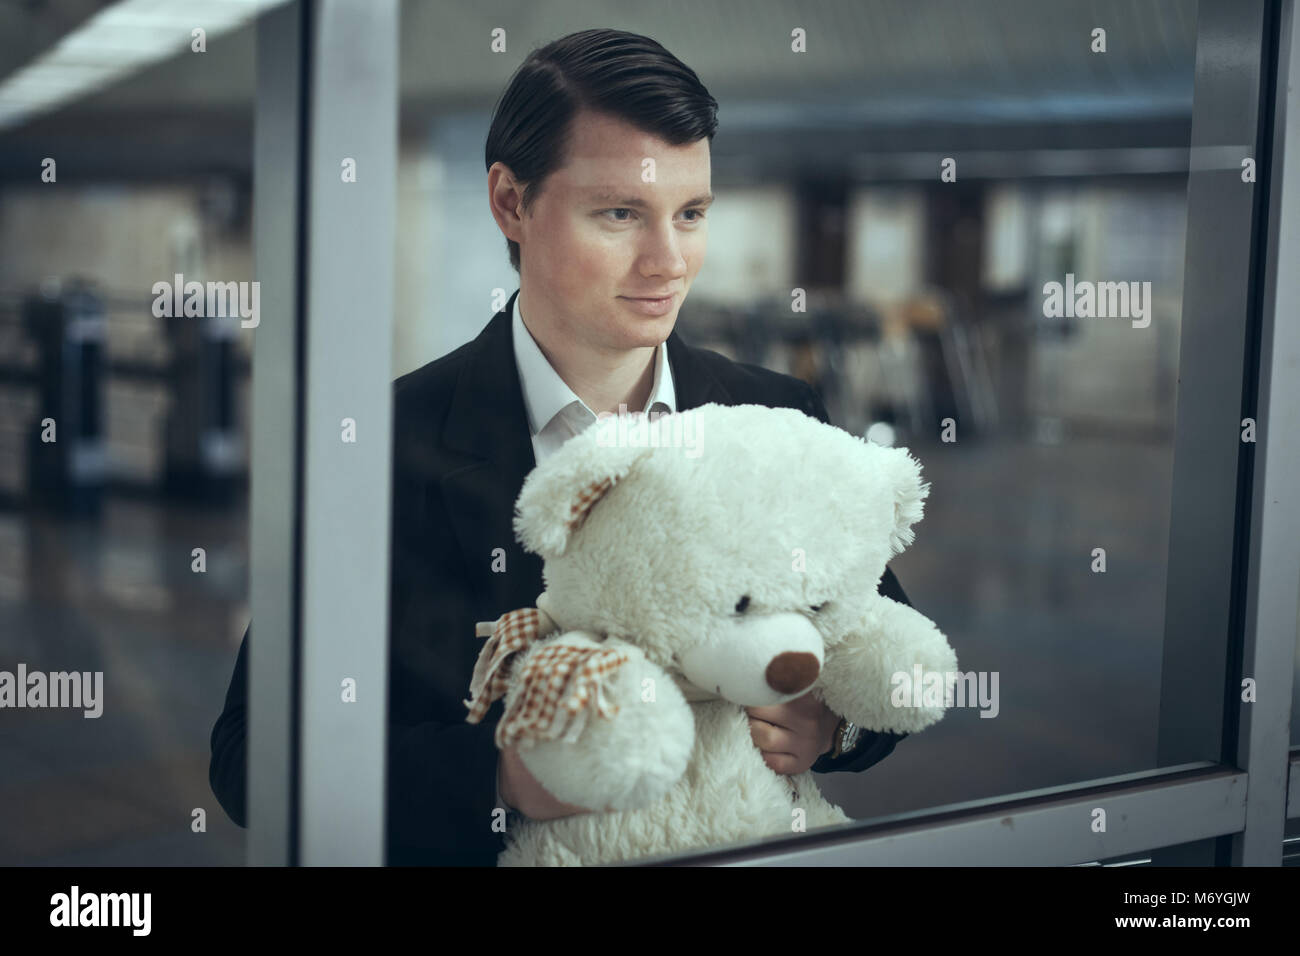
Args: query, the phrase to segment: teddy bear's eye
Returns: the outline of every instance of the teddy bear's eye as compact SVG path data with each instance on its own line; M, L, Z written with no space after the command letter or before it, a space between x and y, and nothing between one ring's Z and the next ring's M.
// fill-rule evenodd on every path
M825 607L828 602L823 602L816 605L810 605L810 610L815 613L819 612Z
M748 595L744 595L735 605L735 612L738 614L742 614L747 608L751 599Z

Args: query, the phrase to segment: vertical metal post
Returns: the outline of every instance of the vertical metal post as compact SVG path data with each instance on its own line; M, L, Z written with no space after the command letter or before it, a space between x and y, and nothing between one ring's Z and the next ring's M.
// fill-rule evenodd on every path
M1232 865L1278 866L1281 862L1289 767L1288 754L1300 608L1300 486L1300 374L1300 256L1300 31L1296 30L1294 0L1284 0L1280 13L1272 155L1269 180L1268 234L1256 423L1257 428L1243 676L1256 682L1254 703L1241 703L1237 763L1250 773L1245 830L1232 838Z
M301 863L313 865L382 865L384 859L388 627L391 416L398 91L398 0L316 0L309 73L311 79L308 178L307 312L302 627Z
M1265 0L1204 0L1198 6L1196 64L1189 173L1185 279L1180 351L1157 761L1161 768L1196 761L1223 761L1236 716L1223 705L1237 664L1244 589L1243 527L1247 515L1238 505L1248 490L1249 454L1240 439L1252 323L1258 313L1257 239L1260 183L1243 182L1241 160L1251 159L1264 166L1258 151L1266 123L1261 124L1262 56L1267 13ZM1156 853L1156 865L1213 865L1212 853L1203 844L1188 851Z
M1181 340L1160 714L1159 766L1220 759L1223 716L1225 641L1230 628L1228 595L1232 582L1239 459L1250 452L1242 449L1240 416L1252 277L1255 184L1242 182L1240 160L1256 157L1261 38L1264 13L1262 0L1233 3L1210 0L1198 6L1197 55L1188 194L1185 283Z
M388 549L397 98L398 12L396 0L298 0L263 16L258 26L258 93L255 156L256 263L263 313L254 344L252 492L252 632L250 636L249 765L250 864L377 865L383 862L387 687Z
M304 138L306 129L305 26L309 4L296 0L264 14L257 23L257 81L254 140L254 247L256 280L259 284L261 317L253 334L250 455L250 598L252 618L248 647L247 745L248 861L249 865L293 865L299 861L296 829L298 640L301 471L298 449L302 421L299 401L302 385L299 346L303 334L302 245L305 238L302 203Z

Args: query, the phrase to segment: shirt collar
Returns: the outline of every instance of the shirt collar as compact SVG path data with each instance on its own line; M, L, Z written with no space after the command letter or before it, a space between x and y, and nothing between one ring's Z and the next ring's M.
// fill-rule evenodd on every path
M538 435L558 414L575 405L592 421L598 417L572 390L555 371L524 324L516 294L512 322L514 351L532 435ZM660 343L655 354L655 371L651 394L646 407L648 411L676 412L676 397L671 367L667 355L666 343Z

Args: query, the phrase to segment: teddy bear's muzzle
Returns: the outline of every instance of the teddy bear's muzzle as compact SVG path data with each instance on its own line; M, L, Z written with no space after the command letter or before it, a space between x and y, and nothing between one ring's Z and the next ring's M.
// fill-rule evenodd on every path
M680 657L681 670L689 682L705 691L743 706L769 706L790 700L808 691L818 679L823 659L824 642L820 633L804 616L792 612L767 615L758 615L724 626L707 640L683 652Z

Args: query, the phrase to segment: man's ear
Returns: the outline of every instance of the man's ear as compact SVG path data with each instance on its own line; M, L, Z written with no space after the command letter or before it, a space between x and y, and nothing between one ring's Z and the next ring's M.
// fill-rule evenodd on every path
M526 549L547 559L563 555L572 537L581 527L595 505L653 449L646 447L614 447L598 444L589 433L571 438L551 457L527 476L515 505L514 529Z

